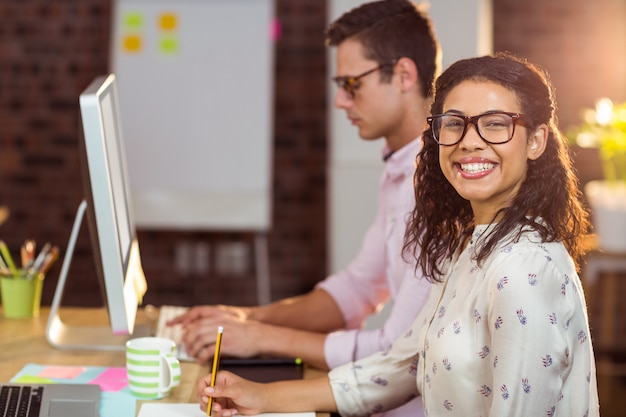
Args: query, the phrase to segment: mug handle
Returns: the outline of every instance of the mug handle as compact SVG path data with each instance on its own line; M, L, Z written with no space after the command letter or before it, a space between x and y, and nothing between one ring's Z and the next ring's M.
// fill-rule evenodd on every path
M166 368L169 372L169 379L166 386L162 387L163 392L165 393L176 387L180 384L181 372L180 362L174 353L162 353L161 356L163 362Z

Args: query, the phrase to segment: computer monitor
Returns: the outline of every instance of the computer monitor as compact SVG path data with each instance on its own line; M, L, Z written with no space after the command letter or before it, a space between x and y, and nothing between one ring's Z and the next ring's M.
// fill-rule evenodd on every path
M85 197L79 207L69 241L52 305L46 333L49 343L60 348L79 348L109 350L123 349L125 341L131 336L147 334L147 329L136 329L135 324L136 313L147 287L141 264L130 199L116 80L114 73L95 79L81 94L79 99L82 130L79 142ZM86 211L96 269L109 317L110 326L70 326L62 322L59 309L76 240Z

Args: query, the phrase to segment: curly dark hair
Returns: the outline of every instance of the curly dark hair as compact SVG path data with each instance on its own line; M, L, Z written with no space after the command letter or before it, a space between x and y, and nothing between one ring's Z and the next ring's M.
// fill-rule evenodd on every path
M494 217L500 219L488 235L481 238L481 246L475 257L479 265L487 258L501 240L512 233L515 241L529 227L537 231L545 242L562 241L579 268L584 253L583 242L585 232L589 229L589 216L581 201L581 194L564 138L557 126L554 91L547 74L537 66L508 53L499 53L494 55L466 59L458 61L445 70L436 82L434 100L431 107L431 114L443 113L443 104L447 96L454 87L467 80L494 82L515 93L528 131L532 133L540 124L547 124L549 132L546 149L537 160L528 160L527 175L517 194L509 206L500 210ZM417 158L419 162L414 179L416 206L411 214L406 234L404 251L412 254L417 261L417 265L431 281L441 281L443 263L464 243L474 226L474 218L470 203L459 195L444 176L439 164L439 146L433 138L431 130L426 130L423 136L424 145Z
M418 71L422 95L429 98L432 94L434 79L439 74L441 67L441 50L433 28L432 22L421 8L407 0L381 0L364 4L347 12L329 25L325 33L325 42L327 46L337 46L349 38L356 39L362 44L366 58L375 60L380 66L406 56L414 62ZM393 72L393 67L382 67L380 71L381 81L389 81Z

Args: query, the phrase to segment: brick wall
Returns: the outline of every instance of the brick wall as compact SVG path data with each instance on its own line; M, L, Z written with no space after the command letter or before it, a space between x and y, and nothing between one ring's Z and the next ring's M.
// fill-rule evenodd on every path
M0 229L0 235L14 252L26 237L53 242L65 248L77 206L83 196L77 148L78 132L78 96L94 77L107 72L110 0L3 0L0 4L0 201L11 209L11 217ZM326 54L321 40L326 18L325 2L321 0L276 0L277 15L282 24L282 35L276 44L274 167L274 227L269 236L273 299L281 298L308 290L326 274L326 174L327 152L326 113ZM544 66L551 74L560 104L559 115L564 126L577 122L580 106L592 106L596 98L606 95L616 100L626 99L626 63L623 52L626 48L626 4L621 0L606 0L591 2L584 0L494 0L494 50L510 50ZM255 282L250 270L235 274L218 274L211 268L205 273L184 273L176 268L176 249L180 243L210 248L209 254L215 254L220 246L240 237L226 234L139 231L145 273L151 284L147 302L187 304L202 302L250 304L255 302ZM72 265L68 302L77 305L92 305L99 302L87 227L83 226ZM45 283L44 303L49 302L60 267L58 261ZM586 176L596 175L596 164L585 155L580 165ZM209 267L216 263L211 257Z
M626 3L621 0L584 1L580 0L521 1L511 0L494 0L494 50L509 50L543 66L550 74L556 89L561 126L565 128L579 121L579 109L584 106L592 107L598 98L604 96L621 101L626 99Z
M27 1L5 1L0 4L0 182L0 204L10 207L11 215L0 231L1 235L15 254L24 239L30 237L43 244L46 240L65 248L75 211L82 196L82 188L77 148L78 120L78 95L96 74L105 73L107 66L107 51L109 3L104 1L73 1L69 2ZM93 266L88 245L81 241L71 271L81 278L71 281L76 293L85 293L85 303L99 300L99 293L94 291ZM49 300L59 269L58 261L44 286L46 292L45 301Z

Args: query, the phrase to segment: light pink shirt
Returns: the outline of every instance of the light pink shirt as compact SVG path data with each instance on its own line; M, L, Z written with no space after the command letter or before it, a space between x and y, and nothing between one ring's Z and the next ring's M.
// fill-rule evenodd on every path
M421 147L421 139L418 138L392 154L386 161L385 168L379 185L378 206L376 217L366 234L359 252L346 269L331 275L317 286L330 294L341 310L347 329L328 334L324 346L326 363L331 368L365 357L390 347L393 341L409 327L427 300L431 285L417 273L410 253L405 262L402 255L406 222L414 206L413 176L415 169L415 158ZM381 328L372 330L360 330L365 318L390 298L393 304L389 317ZM386 416L423 416L421 401L417 399L398 409L386 413Z

